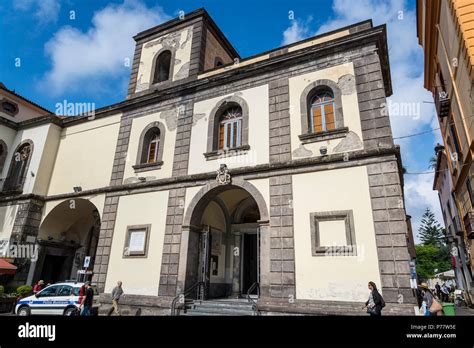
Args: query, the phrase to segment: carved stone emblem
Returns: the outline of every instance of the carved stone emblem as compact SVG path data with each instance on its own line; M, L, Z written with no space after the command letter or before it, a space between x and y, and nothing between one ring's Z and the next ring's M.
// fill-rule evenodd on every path
M225 164L221 164L219 170L217 171L217 175L216 180L219 185L227 185L231 183L231 176L227 167Z

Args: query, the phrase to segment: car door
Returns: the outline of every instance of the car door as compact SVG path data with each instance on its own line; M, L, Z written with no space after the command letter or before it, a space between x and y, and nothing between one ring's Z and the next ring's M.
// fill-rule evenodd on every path
M63 315L65 308L70 304L74 304L73 289L74 288L70 285L61 285L58 290L57 294L53 302L54 312L54 314Z
M36 294L35 299L33 299L29 305L32 314L50 315L54 313L54 309L53 302L58 290L60 286L56 285L51 285L42 290Z

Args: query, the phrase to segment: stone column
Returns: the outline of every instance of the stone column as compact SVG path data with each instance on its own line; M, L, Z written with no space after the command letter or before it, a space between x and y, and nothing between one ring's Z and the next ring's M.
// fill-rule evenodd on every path
M233 266L232 289L232 297L238 298L241 294L241 251L242 253L241 246L241 232L233 232L234 242L234 249L232 250L233 260Z

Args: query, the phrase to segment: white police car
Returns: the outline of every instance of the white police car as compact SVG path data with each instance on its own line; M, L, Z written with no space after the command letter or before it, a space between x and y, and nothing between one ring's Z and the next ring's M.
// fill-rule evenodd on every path
M84 283L68 282L58 283L46 287L34 295L19 300L15 308L15 313L20 316L37 315L64 315L66 316L77 315L80 301L80 289ZM99 296L97 288L92 284L94 295L92 313L93 315L97 315L100 304L98 300Z

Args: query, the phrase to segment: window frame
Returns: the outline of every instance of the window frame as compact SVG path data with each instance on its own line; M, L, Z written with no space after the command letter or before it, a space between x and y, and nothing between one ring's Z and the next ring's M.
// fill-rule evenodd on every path
M0 111L4 112L5 113L9 116L11 117L15 117L19 112L19 108L18 104L6 98L2 98L0 101ZM12 112L4 108L4 103L8 103L14 106L14 111Z
M149 243L151 228L151 223L146 225L133 225L127 226L126 231L125 241L122 256L122 258L147 258L148 253ZM143 251L135 251L129 252L131 251L126 252L130 245L130 240L133 233L144 230L145 234L145 240L144 238L145 243Z
M209 114L208 131L207 151L204 155L208 161L218 159L221 154L226 154L226 156L239 155L249 150L250 150L249 141L249 108L247 102L242 98L234 95L223 99L217 103ZM241 113L240 138L240 146L230 149L220 149L219 147L221 118L225 111L233 107L240 107Z
M8 154L8 147L6 143L2 140L0 138L0 147L2 151L0 154L0 177L2 177L2 173L5 165Z
M241 147L242 143L242 109L239 107L232 107L232 106L224 110L220 118L222 118L229 110L238 108L240 111L240 116L238 117L228 119L220 120L219 125L219 137L218 141L219 145L219 150L227 151L236 149ZM220 148L221 135L220 130L221 125L224 129L223 140L224 147ZM236 131L237 135L234 134L234 124L237 124ZM234 142L235 137L235 146L231 147L227 146L230 142L231 146ZM230 130L230 136L229 133L229 128Z
M153 58L153 65L150 78L150 86L155 86L172 82L174 77L175 59L175 49L174 49L170 47L164 47L156 53ZM158 67L158 58L159 58L161 54L166 53L164 52L169 51L171 54L169 71L169 75L167 80L166 80L155 82L155 74L156 70Z
M342 104L342 92L336 82L326 79L322 79L313 82L306 86L300 97L301 127L301 135L299 135L300 141L304 144L333 139L342 138L346 136L349 130L344 124L344 116ZM324 91L328 91L332 94L333 98L334 124L334 129L320 132L314 132L314 127L312 124L313 115L312 114L312 102L315 96Z
M165 143L165 139L166 129L163 123L156 121L147 125L142 131L139 138L139 143L136 160L136 164L132 166L136 173L153 170L157 170L161 168L164 163L163 158ZM147 137L150 131L151 131L156 128L159 132L159 137L158 150L156 156L156 163L147 163L151 139L148 143Z
M347 256L357 256L357 248L354 223L353 210L343 210L339 211L315 212L310 213L311 246L312 252L312 256L329 256L328 251L333 248L337 248L337 250L346 253L350 253L350 255L344 254ZM324 246L320 245L320 235L319 222L339 221L344 220L345 225L346 245L342 246L333 245L329 246Z
M313 102L315 98L319 96L319 92L312 96L310 106L309 104L310 111L308 115L308 120L309 122L308 129L312 129L312 134L328 132L332 131L336 129L335 123L336 117L336 108L334 96L332 91L327 91L321 90L321 94L326 93L331 94L331 100L317 103ZM333 109L334 121L334 129L330 130L327 129L326 110L325 105L332 105ZM313 110L318 108L321 110L322 131L318 132L315 131L314 120L314 115Z
M34 153L34 144L32 140L28 139L21 142L16 148L11 157L7 175L6 178L14 178L13 176L14 165L16 154L20 152L22 148L26 146L30 146L30 152L24 168L24 174L19 178L18 187L16 188L9 188L8 191L5 184L10 183L5 179L2 186L2 191L22 192L28 175L29 170L29 166Z

